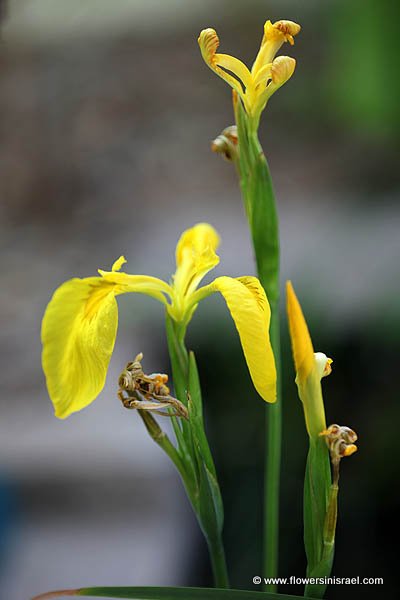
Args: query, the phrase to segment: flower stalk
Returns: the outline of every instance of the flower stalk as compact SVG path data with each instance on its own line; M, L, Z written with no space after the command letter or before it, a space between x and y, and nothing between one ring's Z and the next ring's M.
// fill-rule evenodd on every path
M296 61L291 57L275 55L284 43L294 44L294 37L300 32L300 25L291 21L281 20L274 23L266 20L261 46L251 69L235 57L218 53L219 39L215 30L210 28L202 31L198 40L203 58L208 66L232 87L236 128L227 128L214 142L212 148L234 162L238 175L247 218L254 247L258 276L265 291L271 307L270 336L277 374L277 402L266 411L266 424L267 434L265 468L264 545L263 573L268 578L277 577L278 567L279 508L282 416L281 395L280 323L279 319L280 259L278 218L271 176L257 133L261 115L272 95L291 78L295 69ZM266 591L276 592L276 584L267 584Z
M238 137L238 151L236 165L255 254L258 276L265 291L271 307L270 338L277 374L277 402L266 409L266 448L264 490L264 547L263 567L266 578L276 577L278 572L279 540L279 510L282 418L280 334L279 299L279 287L280 257L278 216L270 171L256 132L253 128L236 93L233 92L234 106ZM274 584L265 585L266 591L275 592L278 587Z

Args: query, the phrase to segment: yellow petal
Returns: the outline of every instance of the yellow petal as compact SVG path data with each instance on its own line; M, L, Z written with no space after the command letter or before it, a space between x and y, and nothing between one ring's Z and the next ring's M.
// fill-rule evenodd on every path
M246 360L255 388L263 399L269 402L276 402L276 375L275 362L269 337L270 307L264 291L258 279L254 277L244 277L236 279L228 277L219 277L211 285L222 294L237 328Z
M132 275L122 272L111 271L97 270L104 280L115 285L116 286L115 295L129 292L142 293L152 297L158 300L164 304L168 304L165 295L171 296L172 290L170 285L158 278L145 275Z
M285 56L279 56L274 60L272 64L271 69L272 82L277 89L287 82L293 74L296 66L296 61L294 58Z
M273 24L268 19L264 26L264 34L260 49L254 62L251 72L254 77L257 73L264 65L272 62L276 54L282 45L287 41L292 45L295 43L293 37L299 33L301 28L298 24L291 21L280 20Z
M275 39L283 38L283 41L288 41L292 46L294 43L293 37L297 35L301 31L301 26L293 21L285 20L279 20L273 24L269 21L266 22L265 27L265 40L267 41Z
M157 278L138 275L131 275L114 271L108 272L100 271L101 276L82 279L71 279L57 289L46 310L42 324L42 341L43 345L42 362L50 397L53 403L57 417L64 418L90 404L97 396L103 388L109 363L115 342L118 318L116 295L129 292L143 293L167 304L166 296L172 293L170 286ZM113 266L121 267L121 257Z
M214 68L215 59L215 55L220 43L219 38L215 30L211 28L208 28L201 31L198 39L198 43L204 60L208 65Z
M252 79L251 74L249 70L245 64L240 60L230 55L224 54L215 54L215 64L226 69L231 72L242 82L243 86L247 89L252 87Z
M80 410L92 402L103 388L109 363L116 337L118 316L114 285L98 277L83 279L71 279L57 289L45 312L42 324L42 341L43 347L42 362L50 397L53 403L57 417L64 418L76 411Z
M200 223L182 233L176 248L176 259L177 269L174 278L174 287L177 293L181 296L192 293L196 288L205 275L219 263L219 258L216 253L220 240L219 236L215 229L210 225L205 223Z
M247 88L251 88L251 76L250 72L243 62L229 55L216 53L220 43L219 38L215 30L211 28L207 28L200 33L198 41L203 58L207 65L235 90L239 93L246 105L246 98L242 84ZM223 69L227 69L236 75L234 77ZM239 82L236 77L240 80Z
M127 262L124 256L120 256L113 264L112 267L112 271L120 271L121 267Z

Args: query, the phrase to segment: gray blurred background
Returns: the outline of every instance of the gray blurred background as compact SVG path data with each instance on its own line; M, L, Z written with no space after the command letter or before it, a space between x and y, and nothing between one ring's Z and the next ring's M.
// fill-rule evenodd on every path
M206 549L176 473L144 431L139 416L122 408L116 398L117 376L129 359L143 350L145 371L169 371L161 305L143 296L119 297L120 327L105 390L89 408L63 422L54 418L40 366L40 321L52 291L68 277L95 275L97 267L108 268L121 253L128 259L127 271L169 278L174 269L174 248L181 231L199 221L210 221L222 237L220 275L254 274L252 251L233 167L210 152L210 141L233 120L228 87L203 65L196 42L200 29L215 26L222 41L221 50L251 62L259 46L264 20L286 18L300 22L303 29L293 48L285 47L281 52L297 57L298 65L293 79L273 97L262 121L261 136L273 174L280 212L282 240L282 278L292 278L308 319L316 348L334 357L334 374L324 383L327 421L350 425L360 434L360 452L342 464L339 525L334 575L385 577L386 597L395 597L395 525L398 520L397 473L399 405L398 398L400 212L398 160L399 111L395 61L399 51L397 27L400 8L389 0L307 0L219 0L91 0L12 0L2 4L0 99L1 321L0 517L0 587L6 600L22 600L47 589L93 585L211 585ZM208 429L225 499L227 556L234 586L253 590L252 575L261 574L261 519L264 405L251 388L234 327L221 299L214 297L201 304L191 325L189 340L199 359ZM302 540L302 485L307 444L300 403L297 399L285 320L283 326L285 382L280 576L304 575L305 561ZM336 586L329 589L328 598L367 597L380 589ZM281 591L302 594L301 588L286 586ZM228 396L225 381L236 381Z

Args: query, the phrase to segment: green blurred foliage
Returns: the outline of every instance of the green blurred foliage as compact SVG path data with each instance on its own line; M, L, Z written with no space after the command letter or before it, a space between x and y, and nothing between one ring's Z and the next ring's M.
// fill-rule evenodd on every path
M398 24L400 17L400 4L391 0L357 0L350 2L346 0L341 0L332 5L332 21L327 32L327 43L329 44L331 67L329 79L326 83L328 93L333 102L332 106L336 117L343 120L348 127L355 129L362 133L392 140L397 138L400 128L400 112L398 99L400 94L399 61L400 42L398 34Z

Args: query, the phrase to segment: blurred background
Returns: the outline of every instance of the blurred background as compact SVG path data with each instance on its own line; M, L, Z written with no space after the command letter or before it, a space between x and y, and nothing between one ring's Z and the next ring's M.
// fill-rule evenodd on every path
M215 26L221 38L221 52L233 53L250 63L257 52L265 19L293 19L303 26L294 46L281 50L299 61L293 79L273 97L262 119L261 136L273 175L278 200L282 235L282 280L292 279L309 322L315 346L334 358L334 373L324 383L327 420L351 426L359 433L359 453L343 462L334 576L384 577L386 597L395 597L396 524L398 520L397 470L399 409L398 396L400 222L398 148L400 123L399 80L395 81L400 5L386 0L245 0L113 0L10 0L2 3L0 99L1 321L0 518L0 587L6 600L21 600L48 589L94 585L211 585L207 551L176 473L158 447L148 437L137 414L124 410L116 397L118 373L141 350L146 371L169 371L161 306L144 296L120 296L120 327L105 390L89 408L63 422L54 418L40 365L40 325L43 311L54 289L68 277L95 275L97 267L108 268L121 253L128 259L127 271L169 278L174 269L174 248L181 231L199 221L210 221L222 235L220 275L254 274L253 256L233 166L210 153L210 141L233 120L229 88L205 67L195 41L201 28ZM190 327L189 342L197 354L203 386L208 432L221 480L226 512L225 539L233 586L253 590L252 577L261 573L262 482L265 406L252 390L234 327L222 300L214 296L200 306ZM282 479L280 576L305 575L305 560L302 538L302 490L307 443L301 406L296 394L283 302L284 420ZM330 587L327 598L370 597L383 588ZM280 591L301 595L303 588L289 585Z

